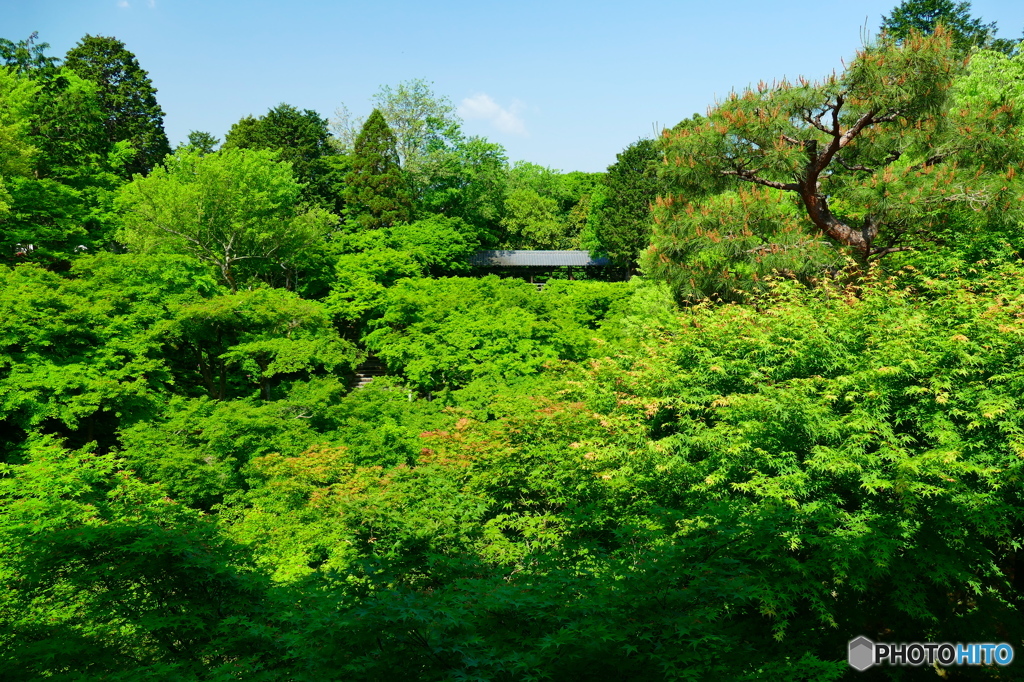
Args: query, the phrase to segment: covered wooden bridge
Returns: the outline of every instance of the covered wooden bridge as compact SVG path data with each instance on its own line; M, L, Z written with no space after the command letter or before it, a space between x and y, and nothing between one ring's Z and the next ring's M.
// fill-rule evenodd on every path
M588 278L596 275L603 279L612 275L609 259L603 257L593 258L587 250L490 250L478 252L470 260L471 266L478 271L497 274L503 277L512 277L525 279L541 288L547 280L566 278L572 280L575 276L585 274Z

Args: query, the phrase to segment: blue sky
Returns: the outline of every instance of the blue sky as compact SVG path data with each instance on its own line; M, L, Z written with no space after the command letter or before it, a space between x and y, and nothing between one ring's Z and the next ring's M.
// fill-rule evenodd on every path
M86 34L116 36L135 54L155 85L172 145L184 140L190 130L204 130L221 137L242 115L260 115L282 101L330 117L342 102L356 115L369 113L370 99L380 86L420 77L434 83L434 91L461 107L465 131L504 144L512 160L522 159L563 170L603 171L626 145L706 108L723 95L752 83L802 75L816 79L842 67L860 45L865 25L872 34L899 0L865 0L860 3L735 0L729 3L647 0L627 2L534 0L512 2L379 0L375 2L308 0L2 0L2 36L17 41L36 31L58 57ZM971 14L998 23L1001 37L1019 38L1024 30L1024 3L1019 0L976 0Z

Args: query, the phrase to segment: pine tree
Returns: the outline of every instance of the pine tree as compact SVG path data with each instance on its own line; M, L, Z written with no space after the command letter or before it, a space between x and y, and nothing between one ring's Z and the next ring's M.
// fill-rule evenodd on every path
M396 138L379 110L375 109L363 126L356 140L349 170L345 177L344 199L348 219L364 229L375 229L409 221L411 217L411 197L404 174L400 166L396 149Z
M1022 159L1021 131L1009 103L1001 101L1002 84L979 85L969 107L956 105L955 85L966 69L942 25L930 37L915 33L900 43L889 37L861 51L843 73L814 84L808 81L765 83L731 96L710 111L708 117L683 122L663 134L666 161L659 172L669 188L655 206L652 246L643 257L648 274L670 280L684 298L749 291L774 272L807 278L834 266L834 257L849 257L859 271L893 253L968 247L984 234L1021 220L1019 166Z
M156 100L154 88L146 71L141 69L135 56L116 38L87 35L67 53L64 65L74 71L80 76L97 84L103 110L106 114L105 127L109 143L129 141L136 153L125 165L121 172L127 178L136 173L146 174L171 151L163 126L163 112Z

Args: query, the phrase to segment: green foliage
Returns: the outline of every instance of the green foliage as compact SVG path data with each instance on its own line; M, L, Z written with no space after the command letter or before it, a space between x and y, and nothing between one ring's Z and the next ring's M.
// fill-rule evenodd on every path
M326 301L332 312L353 327L353 332L364 329L370 318L378 314L387 289L402 279L464 272L469 269L469 258L480 249L474 229L458 218L451 218L435 215L425 219L366 232L341 240L337 243L344 252L335 263L335 280Z
M982 50L972 55L968 65L968 72L957 80L954 89L954 106L971 110L979 113L1007 106L1011 107L1011 111L1000 111L999 114L1019 116L1018 110L1024 107L1024 55L1009 57L996 51Z
M501 244L503 248L522 249L560 250L580 248L580 240L586 224L591 203L590 196L599 182L601 174L576 172L563 174L554 170L526 162L517 162L510 171L505 199L504 213L501 223L502 235Z
M563 249L570 248L572 243L558 214L558 203L554 198L542 196L530 188L517 188L508 190L505 200L504 216L501 222L501 227L505 237L502 244L503 248L522 249Z
M1016 195L1015 164L1020 161L1019 128L995 103L972 111L951 106L950 92L960 72L944 30L927 38L914 36L900 45L884 42L862 51L844 73L817 85L806 81L760 86L729 97L705 118L696 118L664 133L666 163L663 174L670 193L659 205L652 249L645 256L649 268L680 268L673 281L703 280L692 262L674 259L673 252L697 259L705 225L697 218L710 208L708 198L747 183L797 197L807 242L824 239L864 264L901 250L965 245L975 236L970 230L948 231L965 214L980 214L979 227L990 221L1019 222L1021 215ZM746 236L739 226L725 234L710 235L721 260L739 256L735 269L742 268L750 249L733 248L729 234ZM797 238L775 243L770 233L761 232L760 252L786 252ZM777 259L764 259L757 276L769 275ZM807 270L829 264L829 260L807 263ZM794 235L790 227L780 227L779 235ZM760 201L747 204L760 209Z
M5 253L11 255L10 261L48 260L68 255L79 245L83 251L94 244L85 225L89 215L83 193L60 182L47 178L39 179L19 177L8 180L6 189L9 197L9 212L3 222L4 234L0 242Z
M402 168L413 173L422 164L432 148L443 141L454 137L459 127L460 121L450 100L446 97L434 95L431 84L421 78L399 83L397 87L382 86L372 99L376 107L383 115L396 138L396 148Z
M655 140L641 139L617 155L616 163L610 165L602 181L603 185L599 200L595 202L591 215L593 237L596 243L594 250L608 255L615 263L631 269L635 267L640 254L649 244L652 220L651 208L658 196L664 193L663 185L658 178L658 169L663 156Z
M102 109L105 115L106 138L110 144L127 140L134 151L134 156L118 171L127 180L135 173L148 173L171 151L163 127L163 112L155 98L156 93L146 71L141 69L135 56L116 38L87 35L65 55L64 67L97 84Z
M344 197L346 217L361 229L377 229L409 221L411 202L406 180L399 165L395 137L380 111L375 109L365 123L356 139L345 181Z
M467 270L469 257L478 251L480 246L474 229L458 218L447 218L438 214L430 217L407 224L396 225L389 230L387 243L397 249L409 253L421 267L425 275L434 276Z
M737 191L727 191L710 197L698 207L691 205L671 218L675 230L685 230L688 238L663 236L657 243L656 256L651 254L646 261L645 274L669 283L680 298L694 300L710 297L719 300L734 300L764 288L773 275L795 277L806 281L820 274L826 266L839 267L843 265L836 252L827 241L809 235L796 206L784 196L758 187L741 188ZM675 208L673 196L659 201L656 223Z
M465 137L460 134L452 135L450 141L438 140L430 146L428 152L413 174L416 216L424 217L434 213L461 219L475 228L483 241L491 244L496 240L505 207L505 195L507 180L507 158L502 147L479 137Z
M191 147L203 154L209 154L215 152L221 141L209 132L193 130L189 132L188 139L186 143L182 147Z
M974 48L986 48L1009 52L1015 47L1014 41L994 38L997 30L996 22L984 24L981 19L970 16L971 2L956 2L949 0L904 0L888 16L884 16L880 29L887 35L898 40L906 40L914 33L929 35L934 32L940 24L951 34L954 47L959 54L966 55Z
M27 39L15 43L7 38L0 38L0 56L8 67L13 67L16 72L21 73L53 71L57 66L58 58L49 57L44 53L50 46L47 42L37 43L38 32L33 32Z
M964 638L1016 623L1017 596L1008 572L1019 522L1019 430L1013 406L1018 389L1006 362L1018 352L1020 269L1007 267L976 288L926 279L917 284L935 298L930 306L890 284L871 286L858 301L826 290L814 296L792 290L758 311L745 307L699 308L684 316L666 343L667 356L641 357L633 388L653 400L643 404L668 477L674 469L687 479L701 504L727 499L731 510L770 515L775 531L755 541L773 544L746 556L789 557L765 564L766 570L799 570L809 582L794 582L777 575L768 582L776 587L762 611L782 620L799 599L810 603L806 619L835 620L841 632L889 632L891 637ZM979 601L962 602L957 590L971 590ZM822 592L789 592L783 585ZM695 509L683 516L700 517Z
M1019 268L1007 267L975 283L905 274L903 284L884 282L863 288L859 298L825 287L811 293L787 282L751 306L698 306L677 315L657 286L633 287L627 300L606 285L564 286L555 309L574 312L579 326L599 326L610 310L628 311L635 321L615 323L624 343L615 355L566 369L565 381L495 390L480 418L457 406L445 412L390 387L364 389L319 409L333 444L318 445L284 407L302 399L294 391L278 405L182 400L149 432L140 424L127 433L135 466L183 491L213 491L219 478L243 476L246 483L220 486L219 533L186 561L172 560L177 544L151 550L145 493L152 495L153 515L189 546L193 513L125 474L107 499L92 492L83 522L57 521L45 545L22 542L22 500L31 500L34 519L68 519L78 498L44 496L77 480L37 451L5 491L17 504L4 516L5 572L17 589L5 592L4 617L18 617L9 633L45 648L54 636L105 654L44 660L25 648L13 663L42 674L110 661L139 674L202 663L214 671L230 655L239 676L257 663L276 678L425 679L547 677L558 679L837 679L846 671L845 646L852 633L910 641L1020 638L1019 591L1012 573L1021 519L1017 357L1024 284ZM192 575L198 560L209 573L202 595L243 627L230 631L184 587L174 589L175 602L152 600L148 588ZM290 591L264 586L253 592L235 542L252 547L254 565ZM151 638L175 607L174 638L188 646L169 652ZM71 570L54 572L44 557L63 548ZM75 457L74 477L113 460ZM156 583L142 558L166 563ZM112 612L132 627L110 628ZM261 637L250 628L260 608ZM101 555L68 541L80 537ZM104 590L82 589L102 577ZM467 389L449 395L456 406Z
M8 210L0 243L0 253L14 261L60 262L84 251L94 250L107 242L112 225L112 194L121 181L113 172L131 152L125 143L111 147L103 140L102 116L96 86L67 70L36 69L18 77L6 69L1 75L4 105L0 123L0 145L4 159L0 175L6 177L0 190L0 198Z
M9 188L13 178L27 175L36 150L28 139L28 118L27 114L33 98L38 91L38 87L27 79L17 76L12 68L0 68L0 225L7 222L12 200ZM5 238L2 246L4 258L13 256L18 242Z
M330 139L327 120L322 118L313 110L300 111L291 105L281 103L259 118L247 117L234 124L225 137L223 148L274 150L279 153L279 160L290 163L297 180L304 184L303 197L310 201L316 201L329 208L336 209L338 198L334 192L334 187L339 179L331 177L332 168L323 158L335 154Z
M38 94L39 86L29 79L18 75L12 68L0 68L0 176L5 177L28 174L36 151L29 139L29 118L33 100Z
M395 136L395 151L411 192L413 217L424 218L437 214L461 219L476 228L489 244L496 241L503 212L508 163L504 148L481 137L465 135L461 130L461 122L448 98L434 94L429 83L421 79L401 82L397 87L383 86L371 99ZM362 119L352 117L347 108L342 104L333 123L336 145L347 154L352 154L359 131L365 123Z
M97 169L108 173L118 169L105 164L111 160L110 155L118 149L125 150L118 153L123 157L134 153L128 141L113 143L106 139L104 127L105 115L98 85L84 79L68 68L63 68L49 78L37 80L43 90L33 113L33 137L41 152L36 164L36 173L45 177L56 177L83 189L98 182Z
M423 268L409 252L383 246L365 251L340 255L336 263L336 278L326 302L332 313L356 328L360 328L379 306L382 298L388 288L401 279L420 276Z
M212 297L180 306L176 309L173 324L167 328L168 339L185 357L181 364L191 368L191 385L203 387L210 398L221 400L240 395L251 395L257 387L260 399L269 400L288 383L296 379L328 374L349 369L355 365L358 355L351 343L340 338L330 321L324 306L315 301L303 300L293 293L279 289L260 288Z
M273 285L278 284L293 288L311 251L324 240L327 231L335 220L323 209L300 206L301 185L295 180L289 164L276 160L276 152L229 148L207 156L189 147L179 151L147 177L137 177L120 191L118 203L123 215L123 227L117 237L135 250L145 252L169 251L189 254L217 268L224 282L234 290L247 279L256 278Z
M415 222L349 236L335 241L335 246L343 251L335 263L335 280L326 301L332 312L340 318L360 327L379 306L386 289L402 278L445 275L463 272L469 269L468 260L480 247L475 230L459 219L435 215Z
M382 588L351 611L328 651L356 677L396 665L409 678L446 679L463 670L485 677L500 669L560 679L592 679L594 661L623 679L650 679L653 670L673 678L766 679L786 674L821 681L843 674L846 641L855 633L908 641L1020 637L1019 586L1013 572L1021 522L1019 378L1012 359L1020 354L1021 271L1002 269L980 287L939 280L916 281L934 302L924 307L910 291L885 282L868 287L859 299L826 288L812 293L786 283L757 309L741 306L697 307L649 331L634 350L593 364L569 381L558 399L495 396L497 419L486 423L469 420L427 435L419 469L381 471L386 488L360 483L359 494L386 497L388 509L407 504L404 516L373 516L367 548L385 566L372 579ZM424 504L425 481L406 499L399 492L412 478L442 476L428 467L442 461L461 485L459 500L478 499L481 529L459 540L467 550L431 546L431 581L424 586L411 547L404 544L422 524L442 522ZM394 661L359 655L377 637ZM390 560L386 551L400 541L404 549ZM435 526L434 543L450 532Z
M437 146L446 146L460 136L458 130L461 123L450 100L446 97L435 95L429 82L423 79L413 79L399 83L396 87L382 86L371 99L375 109L381 113L395 137L395 148L400 165L408 172L415 173ZM365 125L364 119L352 117L344 103L337 111L338 117L334 125L339 147L346 153L352 153L361 128Z
M558 282L540 293L529 283L490 276L482 279L451 278L438 280L403 279L386 291L379 305L379 317L369 323L373 330L364 339L366 346L419 390L428 391L461 387L484 376L509 378L537 373L545 364L561 359L579 359L587 357L598 341L593 338L596 323L623 289L615 284Z
M848 673L845 644L857 634L890 641L1024 641L1021 558L1023 521L1024 270L1020 266L1021 57L976 50L965 65L940 29L866 48L840 77L752 89L666 132L662 178L649 171L662 152L645 140L626 149L607 174L563 173L523 162L510 169L500 146L462 135L450 106L419 80L380 94L392 109L371 115L352 154L326 154L322 118L284 105L234 127L225 150L200 132L150 175L119 188L134 143L107 137L103 86L57 66L33 40L0 46L0 231L10 258L45 261L0 270L0 675L3 679L418 680L838 680ZM482 244L620 249L624 259L644 245L649 197L659 192L647 281L550 281L542 292L519 280L457 277ZM332 215L309 207L287 155L325 167L329 194L345 194L350 229L332 230ZM371 351L391 374L354 389L352 372ZM129 253L99 253L116 218ZM985 668L985 679L1015 679L1014 669ZM677 307L678 297L723 299ZM389 113L408 126L390 134Z
M79 258L67 278L32 265L0 270L0 316L5 322L0 333L0 417L7 433L17 434L44 428L83 442L97 440L108 446L116 426L150 417L174 379L168 360L163 356L164 326L172 316L171 306L210 294L216 287L196 262L180 257L106 256Z
M27 462L15 465L0 464L0 654L0 673L7 680L31 680L55 676L70 679L225 679L256 673L275 646L257 624L267 616L260 613L261 579L252 573L240 548L225 541L211 520L168 499L158 487L143 484L111 456L63 449L50 440L33 441Z
M177 502L208 510L244 485L238 470L250 459L273 452L297 454L317 439L301 406L284 399L267 403L251 399L216 401L207 398L191 399L174 398L154 420L128 427L119 434L122 445L121 455L127 465L145 480L157 483Z
M292 458L272 454L253 461L248 468L250 492L233 500L235 522L231 534L243 541L271 534L275 542L264 547L258 560L274 570L275 579L287 583L315 576L315 584L348 583L351 591L359 591L359 583L367 583L363 562L377 560L424 575L431 570L431 555L452 555L465 546L464 537L475 533L484 501L464 489L465 469L450 470L424 463L416 467L359 466L353 462L344 448L318 447Z

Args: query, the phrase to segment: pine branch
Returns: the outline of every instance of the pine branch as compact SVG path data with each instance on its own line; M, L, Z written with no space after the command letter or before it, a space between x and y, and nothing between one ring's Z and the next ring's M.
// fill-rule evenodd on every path
M903 246L899 247L887 247L876 249L872 249L868 256L868 260L874 260L895 252L902 252L914 250L914 247L908 246Z
M842 97L838 97L836 103L827 105L819 114L812 116L809 110L805 111L801 118L807 123L816 129L830 136L834 136L838 134L838 111L842 107L843 101ZM832 111L832 127L830 128L821 122L821 117L825 115L828 111Z
M771 244L764 244L756 246L742 252L749 254L775 254L784 252L790 250L803 248L808 246L817 245L827 246L827 242L819 240L803 240L789 245Z
M857 164L848 164L840 157L836 155L835 160L846 169L852 171L862 171L870 173L876 172L876 169L861 165Z
M723 175L731 175L737 177L737 179L752 183L785 191L800 192L800 185L797 183L784 183L776 181L768 180L759 176L753 171L742 169L737 169L733 170L723 170L719 172Z

